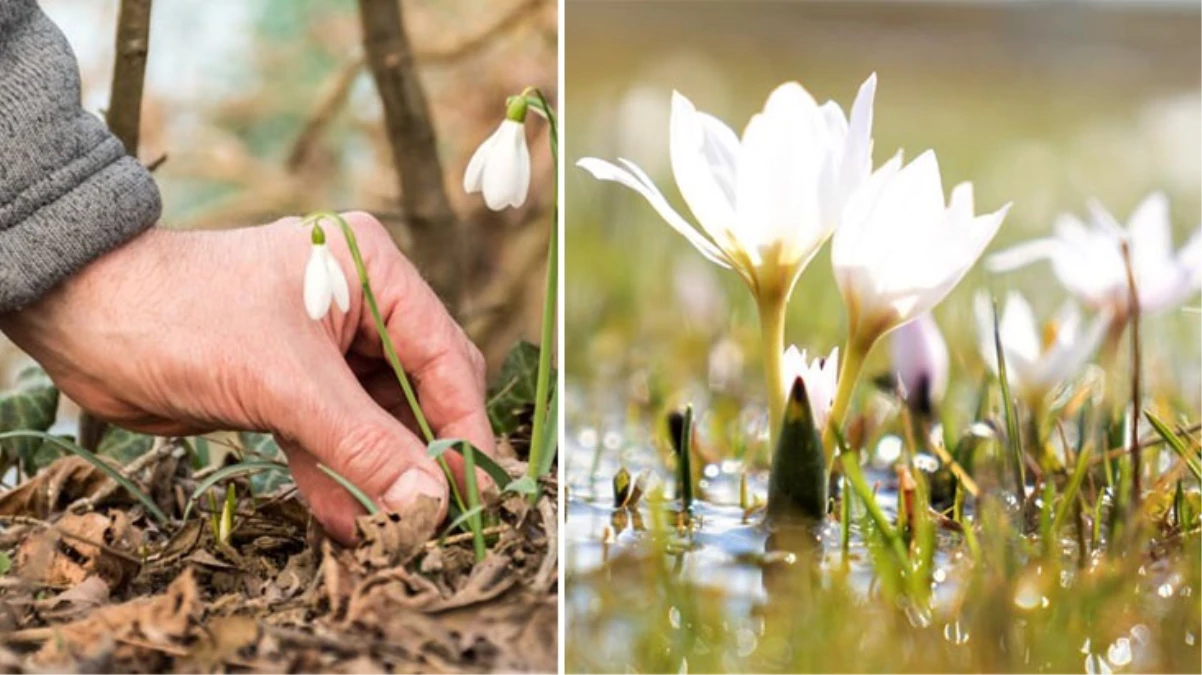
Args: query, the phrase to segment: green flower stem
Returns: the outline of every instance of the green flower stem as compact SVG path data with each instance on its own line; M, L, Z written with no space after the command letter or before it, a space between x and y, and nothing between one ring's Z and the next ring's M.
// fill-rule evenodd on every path
M822 443L827 455L827 465L831 466L835 448L832 426L842 427L850 401L867 356L875 342L856 339L853 334L848 340L840 355L841 360L835 396L828 420L827 427L823 430Z
M387 359L395 374L427 444L436 439L422 411L408 378L402 366L373 292L362 256L353 230L341 215L333 212L316 212L305 218L303 222L318 225L322 219L331 219L340 227L355 265L357 274L360 280L365 302L370 310ZM461 512L466 510L465 504L445 458L439 456L438 461L450 485L458 507Z
M541 456L547 434L553 432L549 428L557 422L548 418L552 348L556 323L558 296L558 228L558 133L556 116L540 90L534 89L539 104L534 107L544 113L548 122L549 145L553 163L554 191L550 232L548 243L545 290L544 294L538 369L536 382L535 403L528 469L529 475L537 480L543 462ZM539 492L535 491L531 498L532 505L537 499Z
M785 295L765 293L756 297L760 323L761 335L762 357L769 408L769 432L768 447L773 449L784 416L786 393L783 383L782 368L782 359L784 351L784 336L787 301Z

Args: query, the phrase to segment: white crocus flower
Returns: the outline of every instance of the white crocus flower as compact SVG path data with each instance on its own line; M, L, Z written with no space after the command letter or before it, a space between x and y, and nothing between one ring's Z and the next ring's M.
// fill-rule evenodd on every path
M304 277L303 291L305 310L312 320L321 320L326 316L332 301L345 313L349 308L349 288L343 271L326 244L324 231L315 224L312 231L312 245Z
M1202 229L1196 231L1187 244L1175 255L1172 249L1171 230L1167 198L1161 193L1154 193L1143 200L1133 211L1124 230L1106 210L1096 203L1091 203L1088 224L1074 215L1064 214L1055 221L1053 236L1024 243L990 257L986 264L992 271L1008 271L1045 259L1049 260L1060 283L1086 305L1096 310L1107 310L1120 321L1125 321L1128 311L1129 292L1126 268L1121 251L1122 241L1127 241L1130 248L1131 260L1141 313L1150 314L1179 306L1202 285Z
M832 411L835 422L841 424L865 358L880 337L940 303L970 269L996 233L1010 205L983 216L974 216L972 184L965 182L952 189L950 202L946 204L936 155L929 150L904 167L899 154L881 167L848 200L841 223L832 240L832 260L835 276L848 313L848 338L839 379L840 385ZM823 439L828 451L832 448L830 433Z
M874 73L860 87L849 122L836 102L830 101L820 106L800 84L791 81L773 90L762 111L751 118L741 140L729 127L714 117L699 111L683 94L673 92L669 132L670 158L676 185L700 226L692 226L671 206L644 171L627 159L618 159L621 166L596 158L582 158L577 164L598 179L618 182L643 195L658 214L712 262L737 272L757 295L764 293L788 294L798 275L834 230L848 194L870 174L872 109L876 80Z
M750 119L741 139L721 121L696 109L686 97L674 91L669 128L670 161L677 186L698 224L694 227L671 206L644 171L627 159L619 159L620 165L596 158L582 158L577 164L598 179L617 182L639 192L665 221L712 263L734 270L752 290L760 313L764 364L773 430L780 421L785 399L772 383L779 377L786 304L798 277L838 224L847 198L871 173L871 130L876 78L874 73L860 86L849 120L833 100L821 105L797 82L784 83L771 93L762 110Z
M497 212L507 207L519 207L523 205L528 195L530 180L530 158L524 126L525 105L523 96L520 111L515 111L516 104L510 107L510 113L493 134L478 147L469 162L464 174L464 189L469 194L481 192L487 207Z
M797 378L801 378L805 386L813 417L815 429L825 430L836 391L839 356L839 350L836 346L826 358L816 356L812 361L808 359L806 351L798 351L795 346L790 346L784 353L781 367L782 383L782 390L787 396Z
M1072 377L1088 362L1104 336L1111 316L1104 312L1097 315L1088 327L1082 328L1081 316L1075 305L1070 303L1061 308L1056 317L1040 330L1030 306L1018 292L1008 292L998 323L998 332L1010 385L1017 395L1038 413L1047 394ZM998 373L992 304L987 293L981 292L973 299L978 331L979 348L983 357L994 373Z
M832 261L838 285L848 310L852 339L870 343L896 327L937 305L973 266L998 229L1010 205L985 215L974 216L972 183L962 182L952 190L950 202L945 204L939 167L934 151L927 151L905 167L898 155L875 172L866 184L849 198L842 224L832 242Z
M946 390L949 374L949 358L947 345L932 315L928 312L899 327L891 335L891 352L893 368L910 404L929 407L941 400Z

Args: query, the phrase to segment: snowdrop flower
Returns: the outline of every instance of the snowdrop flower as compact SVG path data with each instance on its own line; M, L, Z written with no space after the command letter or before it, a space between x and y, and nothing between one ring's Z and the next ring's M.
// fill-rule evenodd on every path
M949 359L947 345L932 315L928 312L899 327L891 335L891 353L894 372L904 389L906 397L912 408L929 412L945 393L948 381Z
M999 318L998 331L1010 386L1021 399L1038 414L1046 395L1078 372L1092 356L1104 336L1110 316L1104 312L1099 314L1088 327L1082 328L1080 315L1075 305L1067 303L1041 332L1030 306L1020 293L1011 291L1008 295ZM973 299L978 331L979 350L994 373L998 373L992 304L987 293L982 291Z
M749 120L741 140L729 127L711 115L698 111L684 95L673 92L669 130L670 158L676 185L699 225L691 225L668 202L644 171L628 160L619 159L620 165L596 158L582 158L577 164L598 179L617 182L641 194L664 220L712 263L734 270L751 289L760 311L766 379L771 384L779 377L785 306L798 277L838 224L848 195L871 174L871 127L876 78L874 73L861 85L848 119L833 100L819 105L799 82L784 83L771 93L762 110ZM784 407L784 397L769 385L772 426L779 424Z
M1084 304L1096 310L1108 310L1121 324L1127 320L1129 295L1126 269L1120 246L1125 239L1129 244L1133 271L1141 314L1150 314L1179 306L1202 285L1202 228L1197 231L1175 256L1172 249L1170 220L1167 199L1163 193L1154 193L1143 200L1131 214L1125 230L1118 225L1113 216L1097 203L1091 203L1089 224L1070 214L1061 215L1055 222L1053 236L1024 243L990 257L986 264L992 271L1008 271L1045 259L1049 260L1059 281Z
M946 205L937 159L933 151L927 151L905 167L897 155L870 176L869 180L850 197L832 243L832 261L836 279L848 313L848 340L839 380L840 386L832 412L837 423L841 423L865 357L878 339L895 328L928 311L942 301L977 260L998 229L1010 205L985 215L975 217L972 185L966 182L955 186ZM828 450L831 446L829 434L824 440Z
M806 351L798 351L795 346L791 346L784 352L781 370L782 381L780 386L787 396L797 378L802 378L807 393L816 429L825 429L835 394L838 370L839 350L836 346L826 358L816 356L812 361L808 359Z
M487 207L497 212L511 206L516 208L523 205L528 195L530 179L530 158L524 126L527 110L526 96L521 96L514 99L507 112L507 117L492 135L479 146L468 163L464 177L464 189L468 194L482 192Z
M332 300L345 313L349 308L349 289L343 270L330 251L326 243L324 230L320 226L314 224L311 236L312 246L304 277L303 291L305 310L312 320L321 320L327 315Z

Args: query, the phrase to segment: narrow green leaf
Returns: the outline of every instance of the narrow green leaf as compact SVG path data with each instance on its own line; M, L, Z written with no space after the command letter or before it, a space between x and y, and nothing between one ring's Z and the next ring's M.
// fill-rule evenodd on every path
M449 450L454 450L466 458L469 453L474 455L474 464L492 478L497 487L509 484L513 478L492 458L482 451L474 447L471 443L461 439L436 439L427 446L427 456L434 459L441 458ZM464 450L465 446L469 450Z
M0 433L0 440L27 438L38 438L77 455L83 458L95 466L142 503L160 524L168 524L171 520L158 506L150 496L141 490L138 486L101 458L75 444L45 432L25 430Z
M1165 423L1150 412L1145 409L1144 416L1170 448L1174 450L1187 466L1196 479L1202 481L1202 465L1197 454L1189 449L1179 435L1169 428Z
M462 513L451 522L444 530L439 538L440 546L451 533L467 524L471 518L480 515L483 511L483 505L478 505Z
M1011 450L1016 486L1020 500L1025 498L1025 466L1018 418L1010 390L1003 348L1000 336L999 317L996 298L992 298L993 314L993 327L999 382L1004 405L1004 411L1007 428L1007 439Z
M1072 510L1079 491L1089 467L1088 461L1092 444L1088 443L1082 445L1078 451L1076 464L1067 486L1062 494L1060 503L1051 526L1051 539L1058 541L1060 532L1068 515Z
M552 390L547 417L548 423L552 428L543 437L543 446L538 455L539 459L538 472L539 477L546 475L550 472L556 456L558 448L558 387L552 384Z
M318 468L336 481L354 497L365 509L371 515L375 515L379 512L379 508L375 504L365 493L347 479L323 464L318 463Z
M465 462L465 475L464 479L467 495L469 510L476 509L482 506L477 483L475 459L478 453L466 450L463 454ZM483 560L486 554L481 514L477 512L469 517L468 522L472 532L476 561L479 562ZM466 441L460 445L469 446Z
M279 471L288 472L287 465L266 461L246 461L223 467L213 472L200 481L186 503L182 520L187 521L190 513L196 502L205 492L218 483L232 477L245 474L252 474L264 471Z
M502 492L524 495L531 495L538 493L538 485L533 477L526 475L511 481L503 488Z

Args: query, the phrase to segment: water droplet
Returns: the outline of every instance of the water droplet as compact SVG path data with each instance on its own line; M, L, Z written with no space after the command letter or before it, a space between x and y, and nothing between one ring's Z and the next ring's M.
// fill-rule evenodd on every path
M933 580L937 583L943 583L947 578L947 571L943 568L937 568L933 573Z
M720 467L715 464L708 464L703 468L703 473L706 478L713 479L718 477L720 473Z
M1107 654L1107 659L1113 666L1122 667L1131 663L1132 657L1130 642L1129 638L1121 637L1116 640L1108 649Z
M1192 587L1188 586L1183 586L1179 592L1179 596L1189 598L1192 594Z
M602 442L604 447L609 450L616 450L620 448L622 439L621 434L615 431L609 431L604 434Z
M876 447L874 459L876 464L883 465L889 465L894 463L900 458L903 448L903 441L898 435L886 435L880 439Z
M1149 643L1151 639L1151 631L1145 624L1138 624L1131 628L1130 633L1137 644L1141 645L1145 645Z
M1173 594L1174 590L1171 584L1166 583L1159 586L1157 592L1160 597L1165 598L1171 598Z
M1086 655L1090 654L1091 650L1091 640L1087 637L1084 642L1080 650L1081 653Z
M681 625L681 618L679 610L674 606L669 608L668 616L670 624L674 629L680 629Z
M1196 639L1193 633L1189 631L1186 631L1185 641L1187 645L1192 646L1196 643Z
M969 639L969 634L961 625L959 621L955 621L945 625L944 634L945 639L953 644L959 645L967 643Z
M678 675L685 675L689 672L687 658L682 657L681 665L678 671Z
M914 468L922 472L931 473L938 471L940 464L937 458L929 454L924 453L916 454L913 460Z
M590 427L579 430L577 440L580 446L585 449L592 449L596 447L598 438L597 431Z
M744 628L736 631L736 641L737 651L740 657L748 657L754 652L758 644L758 638L752 630Z
M928 609L907 603L904 608L907 617L912 626L919 628L925 628L929 626L931 622L931 613Z
M1017 583L1014 598L1014 602L1017 607L1023 610L1031 611L1043 605L1046 600L1043 596L1034 578L1030 576L1026 576Z

